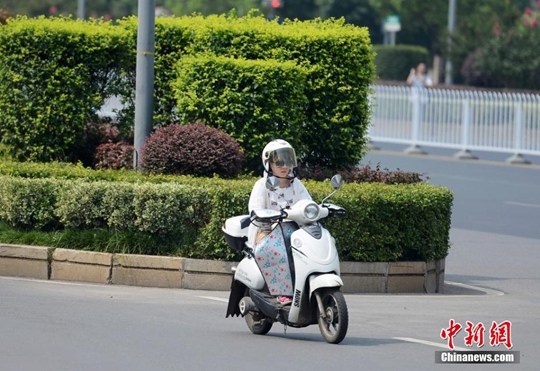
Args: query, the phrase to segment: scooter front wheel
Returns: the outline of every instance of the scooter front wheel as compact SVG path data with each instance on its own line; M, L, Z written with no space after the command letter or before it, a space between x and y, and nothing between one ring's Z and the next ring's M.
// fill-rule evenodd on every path
M244 317L247 325L251 332L258 335L264 335L268 333L272 327L273 323L269 318L260 313L247 312Z
M337 344L341 342L345 338L348 328L348 312L346 303L343 294L337 287L333 289L326 289L316 293L318 301L318 319L318 323L321 334L328 343Z

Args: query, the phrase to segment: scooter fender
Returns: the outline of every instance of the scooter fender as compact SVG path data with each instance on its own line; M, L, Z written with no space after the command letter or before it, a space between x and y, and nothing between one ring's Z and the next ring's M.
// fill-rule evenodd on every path
M328 274L314 275L309 276L310 295L308 296L311 298L314 291L321 288L326 287L339 287L343 286L343 281L338 275L329 273Z
M254 258L245 257L245 258L241 260L235 270L234 279L241 282L248 287L257 290L262 290L265 284L264 278Z

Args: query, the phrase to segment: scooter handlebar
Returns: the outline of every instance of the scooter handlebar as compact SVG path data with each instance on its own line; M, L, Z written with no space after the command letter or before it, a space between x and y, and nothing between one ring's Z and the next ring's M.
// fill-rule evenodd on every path
M347 213L346 209L340 206L333 204L323 204L322 206L327 208L329 211L329 216L345 217L347 214Z
M342 217L346 215L346 211L344 208L334 204L326 203L318 205L312 201L306 200L301 200L296 204L289 208L283 209L279 211L270 209L264 209L252 210L250 218L251 222L261 227L267 226L271 224L280 222L286 219L289 219L302 225L312 223L330 216L335 216Z

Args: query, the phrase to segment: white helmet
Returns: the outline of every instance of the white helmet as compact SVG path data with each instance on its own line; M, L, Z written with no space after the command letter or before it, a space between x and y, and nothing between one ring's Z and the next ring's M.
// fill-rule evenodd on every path
M297 167L297 163L295 151L294 149L286 140L277 139L268 143L264 148L262 152L262 163L264 168L267 172L271 172L270 165L270 161L278 161L276 160L284 161L285 165L291 168Z

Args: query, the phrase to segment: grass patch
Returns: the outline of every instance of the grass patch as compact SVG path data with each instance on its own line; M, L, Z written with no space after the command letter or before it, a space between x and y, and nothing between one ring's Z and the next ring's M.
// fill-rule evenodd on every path
M100 252L168 256L186 256L186 236L158 236L134 232L103 229L83 230L73 230L69 229L50 231L22 230L11 227L4 222L0 222L0 241L9 244L18 244L82 250Z

